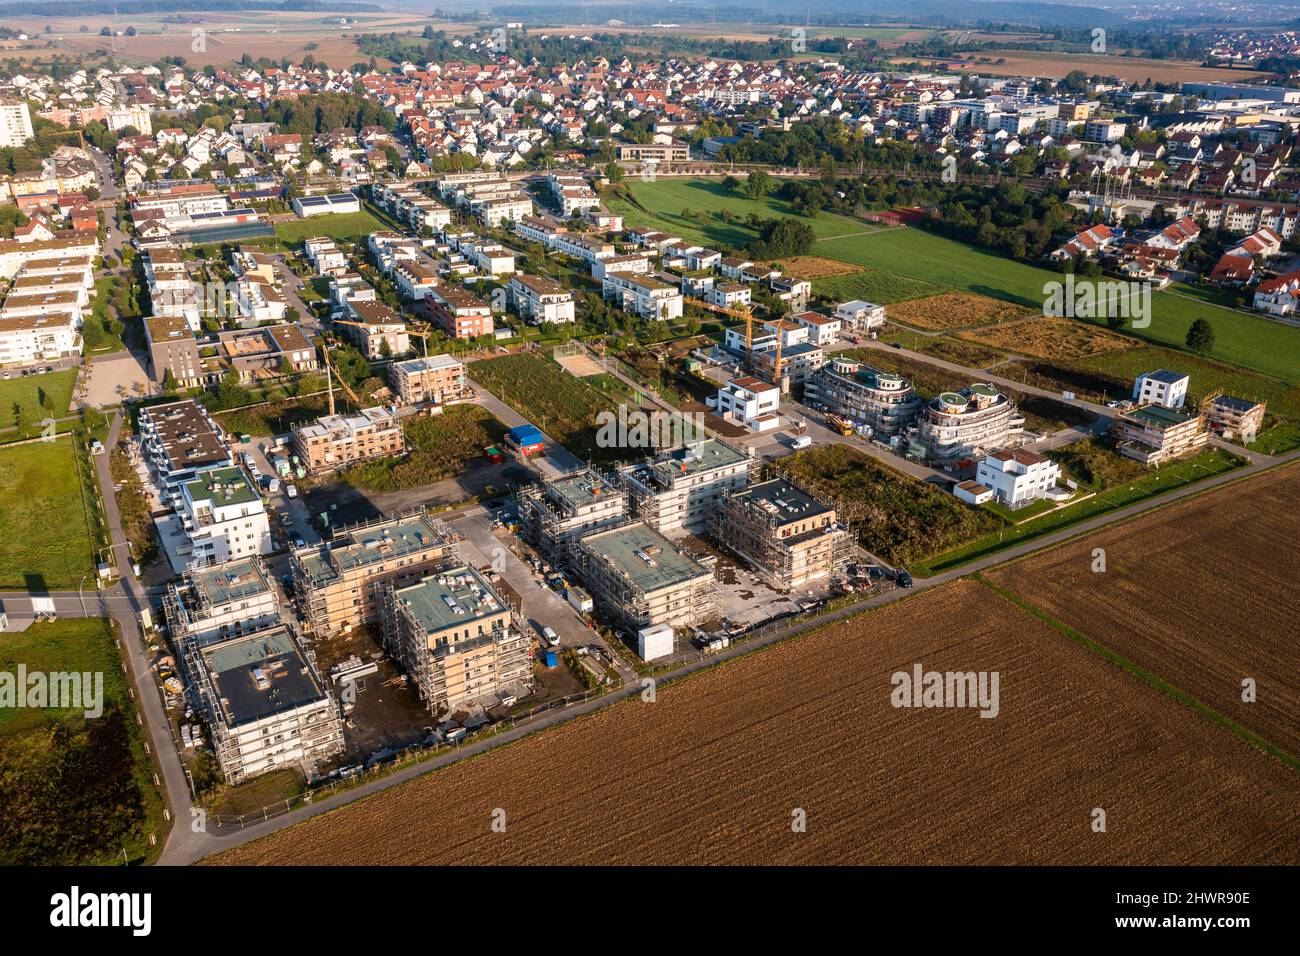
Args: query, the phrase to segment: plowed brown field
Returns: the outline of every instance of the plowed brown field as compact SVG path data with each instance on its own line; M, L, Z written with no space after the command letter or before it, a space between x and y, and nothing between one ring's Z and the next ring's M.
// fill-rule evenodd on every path
M1138 341L1103 328L1067 318L1038 316L958 333L957 338L1036 357L1052 360L1074 359L1134 347Z
M1271 758L1059 634L977 582L962 581L745 657L659 692L657 703L626 702L221 854L215 862L231 864L704 863L1300 863L1300 778ZM919 662L928 670L997 670L1001 676L1001 713L993 720L968 709L896 709L890 705L890 674ZM1107 833L1091 832L1091 813L1099 806L1107 812ZM495 834L490 827L494 808L506 810L507 830ZM807 832L791 832L795 807L807 813Z
M1300 587L1297 583L1294 543L1300 539L1300 467L1292 465L1162 509L1137 520L995 570L988 577L1059 620L1165 680L1295 756L1300 756ZM1257 702L1242 702L1242 680L1248 676L1257 682ZM1092 573L1092 548L1106 550L1107 572Z
M1024 317L1028 310L1023 306L973 293L948 292L899 302L888 307L888 316L892 320L923 329L936 330L972 327Z

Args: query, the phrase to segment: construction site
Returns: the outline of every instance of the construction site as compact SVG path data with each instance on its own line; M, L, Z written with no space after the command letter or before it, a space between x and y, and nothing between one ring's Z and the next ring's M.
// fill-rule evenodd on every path
M388 586L410 585L455 559L455 535L445 524L430 517L422 508L403 514L335 529L330 540L294 549L290 555L297 608L314 636L326 636L359 624L379 621L380 597Z
M786 591L829 579L853 558L855 546L851 532L838 522L835 508L786 478L778 478L753 485L724 499L716 515L713 536L722 547L741 558L755 573L773 588Z

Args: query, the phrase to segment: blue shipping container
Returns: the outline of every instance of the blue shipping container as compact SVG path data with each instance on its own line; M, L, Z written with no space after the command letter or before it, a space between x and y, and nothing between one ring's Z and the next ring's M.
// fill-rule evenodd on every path
M558 658L554 651L546 651L544 659L546 668L554 668L558 666Z

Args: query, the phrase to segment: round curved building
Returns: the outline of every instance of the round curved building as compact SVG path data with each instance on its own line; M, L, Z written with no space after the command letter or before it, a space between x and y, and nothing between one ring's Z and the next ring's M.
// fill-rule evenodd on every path
M1007 446L1023 431L1024 419L1013 402L993 385L980 382L958 392L944 392L929 401L924 407L919 436L931 460L940 463L966 457L974 457L986 451Z

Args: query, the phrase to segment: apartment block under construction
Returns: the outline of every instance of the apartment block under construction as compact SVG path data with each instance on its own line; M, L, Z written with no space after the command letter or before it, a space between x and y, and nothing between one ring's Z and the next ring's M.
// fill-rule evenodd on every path
M846 564L852 556L854 547L851 531L838 523L835 508L783 478L756 484L724 499L717 515L713 534L721 545L738 556L771 586L783 590L799 588L827 578Z
M280 621L278 591L260 559L254 556L235 559L218 565L193 568L184 572L180 581L169 584L163 602L164 615L174 644L178 646L187 641L196 641L202 644L235 636L272 626Z
M648 525L637 522L588 534L579 540L575 550L576 572L598 607L633 634L644 628L659 624L682 626L698 624L717 614L717 587L714 574Z
M476 568L455 564L405 587L387 587L383 605L382 635L387 652L400 664L436 718L472 702L497 697L509 687L519 692L530 683L532 638L517 626L512 609Z
M326 636L359 624L380 620L380 598L387 587L400 587L414 583L457 558L451 529L422 510L337 529L328 541L295 549L291 555L296 601L312 635Z
M237 785L263 773L284 768L298 768L311 778L321 763L344 749L343 728L339 709L317 673L309 651L298 642L288 625L277 626L209 643L192 640L183 641L180 651L193 704L211 734L215 755L228 783Z
M639 463L618 469L618 479L628 496L631 514L661 534L673 536L707 531L723 497L747 487L758 462L747 454L717 439L709 438L667 451Z
M518 500L521 525L525 538L553 563L565 567L573 567L576 544L581 537L591 532L627 522L627 494L588 467L520 490Z

